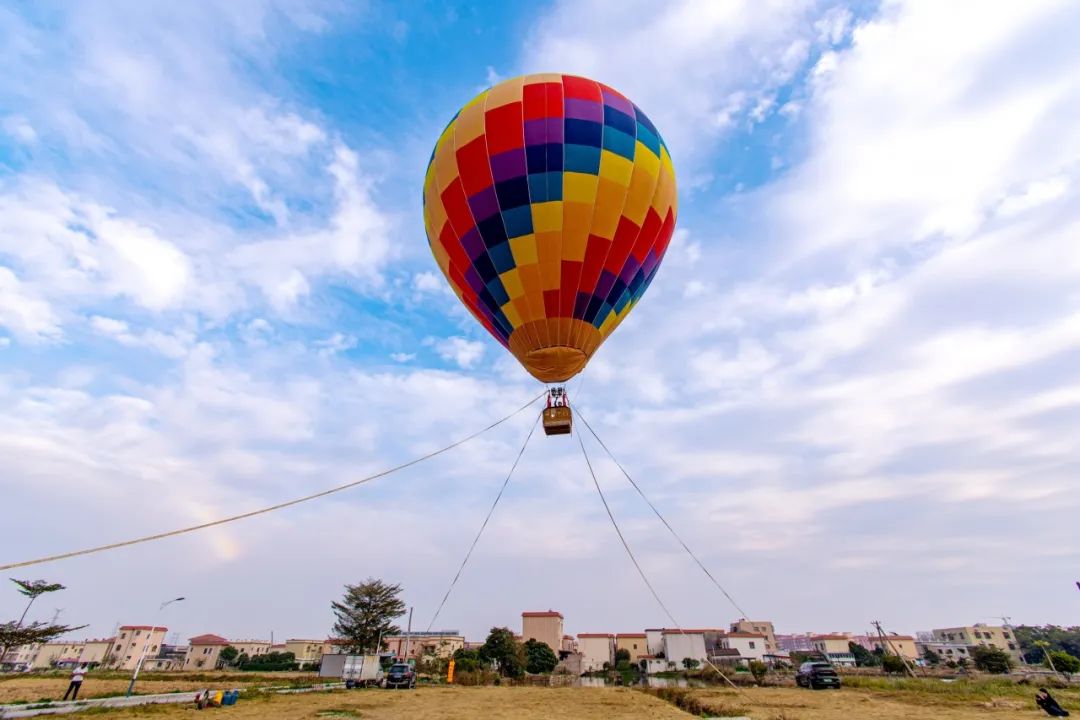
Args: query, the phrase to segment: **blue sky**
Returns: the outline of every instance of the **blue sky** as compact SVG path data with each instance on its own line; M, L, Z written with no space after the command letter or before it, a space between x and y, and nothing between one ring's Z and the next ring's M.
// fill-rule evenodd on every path
M872 619L905 632L986 620L1005 611L1018 623L1075 620L1080 399L1080 251L1077 194L1080 94L1079 13L1066 2L955 4L929 3L737 2L489 4L285 2L186 3L176 7L116 2L0 5L0 336L0 488L6 508L4 562L191 524L315 491L387 467L489 423L539 391L535 384L455 301L428 251L419 209L422 174L435 137L459 106L493 81L531 71L580 72L618 88L650 114L671 148L680 184L680 218L670 253L644 300L588 367L577 405L743 607L786 631L864 630ZM65 582L64 618L102 636L117 622L145 622L162 597L188 596L167 623L183 638L203 631L242 637L324 636L341 585L373 575L400 582L425 626L529 427L524 416L452 454L341 496L201 534L23 572ZM521 610L560 608L571 632L632 631L666 621L619 548L573 442L536 439L439 623L477 637L494 624L517 624ZM604 460L596 466L633 546L682 625L721 626L737 616ZM0 611L17 614L17 595L0 594Z

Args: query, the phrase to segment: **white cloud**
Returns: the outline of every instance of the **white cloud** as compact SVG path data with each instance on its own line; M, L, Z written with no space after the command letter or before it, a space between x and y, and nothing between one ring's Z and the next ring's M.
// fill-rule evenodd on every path
M58 319L49 304L24 285L16 275L8 268L0 266L0 326L5 327L17 337L32 341L40 341L59 337L61 333Z
M111 338L120 344L129 347L140 347L148 349L170 358L178 359L186 355L193 346L196 338L195 333L187 330L180 330L170 333L151 328L140 333L132 332L127 323L117 319L101 316L91 316L90 325L95 332Z
M712 143L736 124L744 113L756 110L759 121L775 101L776 90L790 81L811 53L811 42L831 42L832 33L814 29L813 21L839 27L841 20L835 11L821 12L814 2L713 2L709 0L684 0L658 5L641 0L622 4L618 13L599 0L559 2L540 19L537 35L526 44L522 62L524 71L544 72L553 67L594 78L623 92L650 116L668 143L685 184L687 175L695 175L706 166ZM647 53L626 52L629 47L650 47Z
M405 363L413 361L416 357L416 353L405 353L397 352L391 354L391 358L394 362L401 363Z
M19 115L7 115L0 124L0 127L12 138L22 143L27 145L35 143L38 137L36 132L30 123L23 117Z
M424 343L433 346L440 357L445 360L455 362L460 368L467 369L473 367L483 356L485 348L485 343L480 341L472 341L460 336L455 336L439 340L429 337Z
M413 287L418 291L423 293L428 292L436 292L444 288L445 282L438 276L434 273L429 271L424 271L413 276Z

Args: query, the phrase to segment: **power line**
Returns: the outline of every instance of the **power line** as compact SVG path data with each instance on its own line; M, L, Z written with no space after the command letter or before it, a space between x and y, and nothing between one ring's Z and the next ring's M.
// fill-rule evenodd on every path
M491 430L516 416L538 401L546 393L540 393L516 410L482 429L444 447L370 476L309 495L251 511L192 526L124 541L0 566L1 571L24 567L101 552L189 533L268 513L327 496L370 482L430 459L457 447Z
M461 563L427 628L427 632L430 632L441 612L449 596L456 585L482 534L486 528L503 494L506 489L515 470L519 463L528 444L531 439L540 420L538 416L521 447L488 512Z
M649 580L625 538L614 516L598 482L596 475L585 447L581 434L578 434L579 443L583 453L585 461L596 489L611 522L618 536L621 543L645 584L668 618L681 635L686 636L687 634L678 623ZM706 648L705 662L738 692L742 691L719 668L708 659L708 653Z
M639 495L698 566L740 614L742 618L749 619L749 615L745 612L705 566L698 557L688 546L651 501L646 496L638 485L597 434L581 413L577 410L577 416L626 478Z

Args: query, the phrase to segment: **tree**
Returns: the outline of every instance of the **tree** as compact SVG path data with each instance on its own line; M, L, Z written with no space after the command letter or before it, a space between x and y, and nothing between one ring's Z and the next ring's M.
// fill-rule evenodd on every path
M1038 643L1046 643L1049 650L1062 650L1076 657L1080 657L1080 626L1063 627L1052 625L1044 626L1019 626L1014 628L1015 637L1026 661L1031 664L1043 664L1045 657L1045 651Z
M700 664L698 660L694 658L686 657L683 661L683 665L685 669L690 670L696 669Z
M1049 667L1052 664L1053 669L1066 675L1071 675L1080 672L1080 659L1064 651L1057 650L1053 650L1048 653L1048 660L1045 664Z
M923 659L928 665L935 666L939 665L941 662L941 656L930 648L926 646L923 651Z
M905 663L902 658L897 655L890 655L892 654L883 656L881 664L883 671L890 674L901 674L907 672L907 668Z
M480 659L490 662L497 662L500 675L510 677L520 677L524 674L526 666L525 652L523 646L516 640L512 631L505 627L493 627L479 652Z
M534 674L550 673L558 663L558 659L551 647L545 643L534 639L531 639L525 642L524 647L526 659L526 668L527 672Z
M293 670L296 666L295 655L291 652L281 652L275 651L260 655L249 660L242 668L246 671L280 671Z
M749 670L756 682L760 685L762 684L768 670L768 666L764 662L757 660L751 660L749 663Z
M624 661L628 663L631 659L630 651L625 648L621 648L615 651L615 658L616 664Z
M458 672L472 672L478 670L482 662L477 650L460 648L454 652L453 657L455 661L455 670Z
M881 656L872 653L858 643L849 641L848 646L855 659L857 667L875 667L882 664Z
M0 624L0 659L2 659L8 648L16 647L22 645L44 643L72 631L83 628L87 626L69 626L38 622L24 625L25 618L34 602L41 595L66 589L62 584L52 583L42 580L30 581L11 578L19 593L29 598L19 620Z
M330 604L337 619L333 631L347 642L347 651L353 653L363 653L382 649L380 638L400 632L400 628L391 621L405 613L405 605L399 596L403 590L399 584L389 584L375 578L370 578L357 585L347 585L343 601Z
M976 669L995 674L1004 674L1008 672L1012 665L1012 658L1004 651L995 647L987 646L980 646L971 649L971 656Z
M241 653L237 658L235 663L237 668L242 668L251 660L247 653Z
M228 645L219 652L219 660L223 666L227 667L235 665L237 660L240 655L239 651L234 646Z

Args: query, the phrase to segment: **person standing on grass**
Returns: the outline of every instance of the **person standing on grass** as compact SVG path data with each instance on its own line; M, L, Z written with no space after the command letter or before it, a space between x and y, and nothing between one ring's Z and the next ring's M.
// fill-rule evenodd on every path
M1067 717L1071 714L1062 708L1055 699L1051 696L1046 688L1039 688L1036 698L1036 704L1048 715L1054 717Z
M72 673L70 682L67 690L63 698L64 702L68 700L70 694L72 701L76 701L80 689L85 675L85 667L81 666L76 666Z

